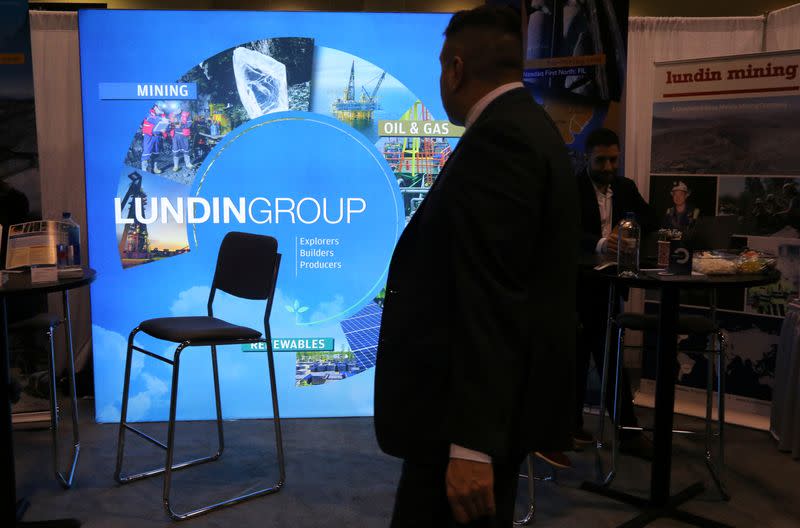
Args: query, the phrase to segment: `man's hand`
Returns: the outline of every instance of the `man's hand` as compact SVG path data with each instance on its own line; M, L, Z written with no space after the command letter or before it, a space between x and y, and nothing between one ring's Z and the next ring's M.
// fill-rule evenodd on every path
M457 522L464 524L485 516L494 515L495 511L495 504L493 488L493 473L492 464L456 458L451 458L447 468L446 476L447 496L454 517Z
M606 254L616 255L618 250L619 242L618 229L614 228L607 238L606 247Z

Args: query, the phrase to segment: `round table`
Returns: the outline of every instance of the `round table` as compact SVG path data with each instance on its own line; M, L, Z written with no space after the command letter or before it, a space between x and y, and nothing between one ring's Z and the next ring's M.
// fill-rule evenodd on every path
M630 287L661 290L656 365L656 381L653 459L651 465L651 480L649 497L645 498L617 491L594 483L586 482L582 485L583 489L601 494L640 508L642 512L639 516L621 525L627 528L643 526L661 517L670 517L695 526L716 527L726 527L727 525L679 510L678 506L701 493L704 489L703 482L698 482L674 495L670 495L672 440L675 382L674 374L677 368L677 327L679 312L679 292L683 289L705 289L746 288L774 283L780 279L780 273L774 270L761 274L709 275L668 275L656 270L642 271L638 277L617 277L613 268L598 271L587 266L582 266L582 274L589 279L609 281L609 319L607 325L606 346L609 347L612 318L612 309L616 287Z
M23 526L27 523L17 522L17 508L11 413L11 405L9 397L10 375L6 307L7 299L26 295L58 292L62 292L63 299L66 335L70 348L72 338L68 291L87 285L96 279L96 271L84 267L82 276L73 278L65 278L52 282L31 283L30 272L5 272L8 276L8 280L0 285L0 351L2 355L0 362L0 393L6 401L2 403L2 424L4 440L7 447L5 457L6 475L5 480L8 491L6 502L6 526ZM75 526L75 520L36 522L36 526Z

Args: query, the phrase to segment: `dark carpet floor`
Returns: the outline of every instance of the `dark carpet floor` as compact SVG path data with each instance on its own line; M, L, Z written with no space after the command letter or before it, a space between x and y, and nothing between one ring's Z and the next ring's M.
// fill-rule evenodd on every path
M400 463L378 451L370 418L287 420L283 421L287 477L285 488L277 494L263 497L182 523L194 527L387 527ZM25 496L31 504L23 520L31 521L60 517L79 518L85 527L165 527L173 524L162 510L162 477L119 486L113 479L116 454L117 426L94 424L91 401L83 400L81 432L82 447L74 488L64 491L53 478L50 435L46 429L18 430L14 433L18 497ZM708 484L707 492L686 505L686 510L741 527L800 528L800 463L777 451L771 437L764 432L728 426L726 481L733 500L721 502L702 461L702 439L681 437L675 441L672 484L673 493L700 479ZM262 487L277 479L272 422L266 421L226 421L226 451L220 460L173 474L173 505L178 510L189 509ZM537 483L536 527L613 527L635 516L635 509L579 489L581 481L594 479L594 449L571 454L575 468L557 473L557 482ZM212 453L216 442L213 424L191 422L178 424L176 461ZM649 484L649 465L638 459L623 456L614 488L645 495ZM164 464L164 452L129 434L126 470L138 471ZM517 512L523 513L527 498L526 482L520 481ZM144 428L165 439L164 424L148 424ZM686 526L673 521L660 520L649 525L655 527ZM69 444L68 419L62 437L65 451ZM680 419L681 425L701 426L700 420ZM537 472L548 473L545 465L536 463Z

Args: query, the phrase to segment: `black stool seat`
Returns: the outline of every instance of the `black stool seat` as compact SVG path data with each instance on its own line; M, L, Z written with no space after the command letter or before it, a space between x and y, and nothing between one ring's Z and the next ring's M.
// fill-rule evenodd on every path
M709 334L717 331L717 327L712 320L706 317L694 315L680 315L678 319L678 333L683 334ZM617 318L617 326L624 328L634 330L649 331L653 331L657 330L658 324L658 317L655 315L650 315L635 313L622 313Z
M58 326L62 321L61 317L52 313L40 313L30 318L10 324L8 328L11 331L22 331L45 330Z
M235 325L214 317L202 316L191 316L189 317L173 317L149 319L142 322L139 326L140 330L154 337L162 340L180 343L186 341L194 342L211 341L220 341L242 339L257 339L261 337L261 332L247 327Z

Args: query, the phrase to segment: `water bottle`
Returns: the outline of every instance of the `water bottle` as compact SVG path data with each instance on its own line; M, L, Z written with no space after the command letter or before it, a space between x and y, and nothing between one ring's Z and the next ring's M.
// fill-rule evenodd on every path
M80 226L72 217L70 212L62 212L62 223L68 224L68 233L66 249L66 264L69 266L80 266L81 262L80 249Z
M637 277L639 273L640 230L640 228L635 219L635 214L628 211L618 225L618 245L617 262L618 276L623 277Z

